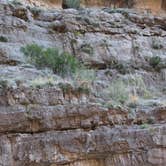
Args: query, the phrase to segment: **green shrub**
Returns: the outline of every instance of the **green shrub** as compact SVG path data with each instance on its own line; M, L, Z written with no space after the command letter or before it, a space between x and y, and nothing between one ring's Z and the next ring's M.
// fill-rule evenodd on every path
M37 77L37 78L33 80L30 82L32 87L37 88L51 87L52 86L55 84L54 78L52 77Z
M127 66L126 66L121 63L118 63L114 65L114 68L117 69L118 72L122 74L126 74L128 71L126 70L128 70Z
M6 80L0 80L0 89L4 89L3 90L7 88L8 86L8 81Z
M163 47L163 46L160 40L158 40L154 38L153 40L152 38L152 48L155 49L162 49Z
M38 68L49 68L53 70L53 72L62 76L70 75L76 72L80 65L77 59L73 56L68 53L64 52L60 52L59 49L55 48L41 48L43 47L36 45L38 44L32 44L21 48L21 50L27 58L30 63L34 65Z
M90 55L93 55L94 49L93 51L93 47L89 44L83 44L81 47L81 51L82 51Z
M6 37L2 36L0 36L0 42L8 42L8 39Z
M126 102L129 98L129 96L126 86L122 80L117 80L119 81L115 81L110 85L109 89L110 95L111 100L115 101L120 104L122 104L126 103Z
M150 124L155 124L155 118L151 117L150 116L147 120L147 123Z
M89 95L91 91L89 87L85 85L79 85L81 86L77 87L76 91L80 94L85 94Z
M159 64L161 62L161 58L159 56L155 56L151 58L150 58L149 62L150 66L153 66L151 67L156 68Z
M67 83L59 83L58 85L61 90L62 90L64 94L68 94L73 92L73 88L71 84Z
M30 10L35 18L39 16L42 10L40 8L34 7L32 8L30 8Z
M90 89L85 85L78 85L80 84L76 85L76 86L69 83L59 83L58 85L61 90L62 90L64 94L77 94L75 93L80 94L88 94L86 95L90 94Z
M113 105L125 105L129 107L133 107L133 108L137 106L139 98L144 98L144 99L152 97L150 92L147 88L143 79L141 75L136 74L134 75L131 74L123 78L119 78L113 81L109 87L108 89L110 100L110 104Z
M91 86L93 82L96 78L96 72L94 70L90 69L84 69L82 66L82 69L78 70L73 77L73 82L74 80L75 88L76 86L79 92L83 92L87 94L90 93L91 90Z
M63 9L72 8L76 9L80 8L80 0L63 0L62 3L62 7Z
M150 126L149 125L145 123L141 125L140 128L142 129L146 129Z
M84 94L89 95L91 92L91 87L93 80L94 82L95 76L95 72L94 70L86 69L85 68L81 66L81 69L77 70L77 71L73 76L71 81L69 82L71 83L59 83L60 90L61 88L64 94L65 93L69 93L67 94L71 93Z
M77 82L83 83L90 84L96 79L96 71L92 69L87 69L83 67L78 70L77 71L75 75L74 76L74 81Z
M22 5L22 4L20 0L14 0L10 2L14 5Z

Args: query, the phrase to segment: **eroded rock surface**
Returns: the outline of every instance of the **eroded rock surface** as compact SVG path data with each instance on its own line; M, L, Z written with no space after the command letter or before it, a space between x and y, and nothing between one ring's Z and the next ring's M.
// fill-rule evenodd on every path
M131 10L121 9L113 10L108 8L102 9L88 9L76 10L72 9L64 10L37 10L17 4L10 4L3 0L0 4L0 36L7 39L0 42L0 165L5 166L115 166L166 166L166 88L166 16L161 17L137 13ZM78 92L73 88L67 92L60 88L59 84L66 83L70 84L72 80L67 80L44 69L39 70L29 64L20 49L21 47L32 43L36 43L44 47L57 47L71 53L87 66L91 69L95 70L95 79L92 84L90 93ZM120 78L125 81L134 80L135 84L130 86L138 86L130 91L140 95L136 96L131 96L130 102L121 106L115 106L109 93L109 86L117 85ZM33 86L33 81L38 78L48 79L50 76L56 80L54 85L42 87ZM160 57L160 61L158 64L152 63L152 57Z

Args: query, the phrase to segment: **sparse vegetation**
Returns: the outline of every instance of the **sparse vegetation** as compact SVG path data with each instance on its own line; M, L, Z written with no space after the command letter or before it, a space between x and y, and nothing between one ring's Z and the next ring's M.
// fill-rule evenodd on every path
M77 87L76 91L80 94L85 94L89 95L91 91L89 87L85 85L79 85L81 86Z
M0 42L8 42L8 39L6 37L2 36L0 36Z
M129 98L129 96L128 92L126 88L126 86L122 80L118 80L116 81L115 81L111 84L109 88L110 96L111 100L115 101L120 104L124 104Z
M63 0L62 3L62 8L65 9L70 8L79 9L80 7L80 0Z
M90 55L93 55L93 47L89 44L83 44L81 47L81 51L82 51Z
M59 83L59 87L63 92L65 94L74 94L72 95L76 94L74 95L78 94L76 95L86 94L86 95L90 94L90 89L86 86L77 84L76 86L69 83Z
M129 71L126 70L128 69L126 65L125 67L125 65L121 63L118 63L114 65L114 68L118 70L120 72L118 73L125 74Z
M21 1L17 0L14 0L10 2L14 5L22 5Z
M61 90L62 90L64 94L67 94L72 93L73 89L72 85L68 83L59 83L58 85Z
M56 83L55 82L53 78L54 77L39 77L31 81L31 86L35 88L41 88L45 87L52 86Z
M73 56L68 53L64 52L60 52L60 50L56 48L43 48L40 46L35 44L31 44L21 48L21 50L27 58L27 59L30 63L34 65L38 68L49 68L53 70L53 72L62 76L71 75L76 72L80 65L77 59Z
M158 56L153 56L155 57L151 57L149 61L150 66L152 66L154 68L158 67L159 63L161 62L161 58Z
M85 94L89 94L91 90L91 85L93 81L95 78L95 71L93 70L87 69L82 65L81 65L75 57L69 54L64 52L60 52L58 49L54 48L43 48L40 46L35 44L31 44L21 48L21 50L27 58L28 62L29 62L34 65L38 68L48 68L53 69L54 73L58 74L62 76L71 76L72 80L71 79L71 84L67 83L60 83L59 86L63 91L65 93L72 93ZM54 85L54 80L51 78L45 78L41 77L36 79L31 82L32 87L36 87L41 88L46 86L50 86Z
M0 80L0 89L4 90L5 89L8 87L8 81L6 80Z
M147 120L147 123L150 124L154 124L155 122L155 118L151 117L150 116Z
M142 129L146 129L150 126L149 125L145 123L141 125L140 128Z
M30 10L35 18L39 16L42 10L38 7L32 7L34 8L30 8Z
M113 81L108 89L110 98L110 101L111 105L126 105L130 107L135 108L137 104L139 98L149 98L150 96L150 92L148 91L146 86L144 82L142 77L139 75L130 75L126 78L120 78L116 80Z
M88 70L83 68L79 70L73 75L71 82L70 80L70 83L66 82L68 83L61 83L60 82L59 87L62 89L63 93L72 94L70 93L76 94L76 93L80 95L80 94L84 94L89 95L91 91L91 87L92 83L95 79L95 71L93 70Z
M155 38L153 38L152 41L152 48L155 49L162 49L163 47L163 46L160 40L158 40Z
M91 83L95 80L96 76L95 75L96 71L92 69L87 69L83 67L79 69L74 76L74 80L81 82L84 82Z
M75 31L73 32L76 37L82 34L80 31Z
M78 70L75 74L73 78L73 82L75 85L76 88L77 86L78 91L88 93L90 92L91 86L93 82L95 79L95 71L93 70L87 69L81 68L83 69Z

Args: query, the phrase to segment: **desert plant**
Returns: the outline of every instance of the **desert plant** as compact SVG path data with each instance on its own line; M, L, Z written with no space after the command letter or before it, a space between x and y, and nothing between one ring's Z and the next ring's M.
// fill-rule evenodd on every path
M140 97L144 98L148 98L150 97L150 93L146 86L142 77L143 76L137 75L139 74L133 75L130 74L129 76L123 78L119 78L117 79L112 82L108 89L110 99L110 103L112 104L119 105L124 104L122 105L127 105L130 107L136 107L137 105L138 100Z
M30 84L31 84L32 87L37 88L41 88L49 86L53 86L55 83L54 79L52 78L54 77L37 77L36 79L32 80Z
M85 94L89 95L91 91L89 87L84 85L80 85L80 86L76 88L76 91L80 94Z
M68 94L73 92L73 88L71 84L69 83L59 83L58 85L61 90L62 90L64 94Z
M8 81L6 80L0 80L0 89L4 89L3 90L7 88L8 86Z
M155 38L153 38L152 41L152 48L155 49L162 49L163 47L163 46L160 40L159 40Z
M0 36L0 42L8 42L8 39L6 37L2 36Z
M73 56L68 53L64 52L60 52L60 50L56 48L43 48L40 46L36 44L32 44L21 48L21 50L27 58L27 59L30 63L34 65L38 68L49 68L53 70L53 72L62 76L71 75L76 72L80 65L77 59Z
M146 123L143 124L139 127L142 129L146 129L150 126Z
M156 68L159 64L161 62L161 58L158 56L153 56L155 57L151 57L149 61L150 66L153 66L151 67Z
M73 77L73 83L76 84L74 85L80 87L81 86L85 88L85 87L89 89L90 89L92 83L95 79L96 78L95 76L95 72L94 70L86 69L83 67L78 70L77 71Z
M90 55L93 55L94 49L93 51L93 47L89 44L83 44L81 47L81 51L82 51Z
M77 71L74 77L75 80L78 81L86 82L90 82L94 81L96 77L95 76L96 71L92 69L87 69L83 66L78 70Z
M90 90L87 86L78 84L76 85L75 83L73 86L72 82L68 83L60 83L58 84L59 88L63 91L63 94L68 94L77 95L75 94L79 95L84 94L88 94L86 95L90 94Z
M62 3L62 7L63 9L72 8L76 9L80 8L80 0L63 0Z
M128 67L121 63L118 63L114 65L114 68L117 69L118 72L122 74L126 74L128 71L127 72L128 68Z
M70 84L68 83L60 83L59 86L63 91L65 93L76 93L80 95L81 94L85 94L89 95L91 91L91 87L93 80L94 82L95 76L95 72L94 70L86 69L85 67L81 66L80 65L80 69L71 76L72 80L70 80Z
M34 8L30 8L30 10L35 18L39 16L42 10L43 9L41 9L38 7L32 7Z
M10 2L14 5L22 5L22 4L20 0L14 0Z
M130 97L132 101L135 101L138 96L145 98L146 98L150 97L150 93L147 88L147 86L146 86L144 81L141 75L137 74L134 75L130 74L124 81L128 88L130 92Z
M126 86L122 80L117 80L119 81L113 81L109 88L110 96L111 100L115 101L120 104L124 104L129 98L129 96L128 92L126 88Z

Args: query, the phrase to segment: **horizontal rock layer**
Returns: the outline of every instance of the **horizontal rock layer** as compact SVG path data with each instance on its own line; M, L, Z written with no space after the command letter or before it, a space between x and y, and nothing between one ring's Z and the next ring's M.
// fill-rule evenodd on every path
M151 166L155 165L164 166L166 163L166 128L165 124L166 114L166 93L165 89L166 83L166 16L162 17L137 13L131 10L121 9L114 10L107 8L103 9L61 10L41 10L30 8L24 6L9 4L4 1L0 3L0 34L6 41L0 41L0 156L0 165L5 166L86 166ZM36 69L34 66L27 64L26 59L20 49L21 47L32 43L36 43L44 47L57 47L71 53L89 68L95 70L96 77L93 82L90 94L82 93L72 90L72 93L66 93L57 85L70 81L63 79L49 71ZM135 78L136 77L141 78L148 90L151 94L151 98L143 98L134 106L112 108L108 106L111 100L108 94L110 84L115 80L122 79ZM37 78L47 78L51 76L56 79L55 85L51 87L32 87L33 81ZM156 69L149 63L150 59L157 56L162 59ZM142 89L139 85L139 93Z

